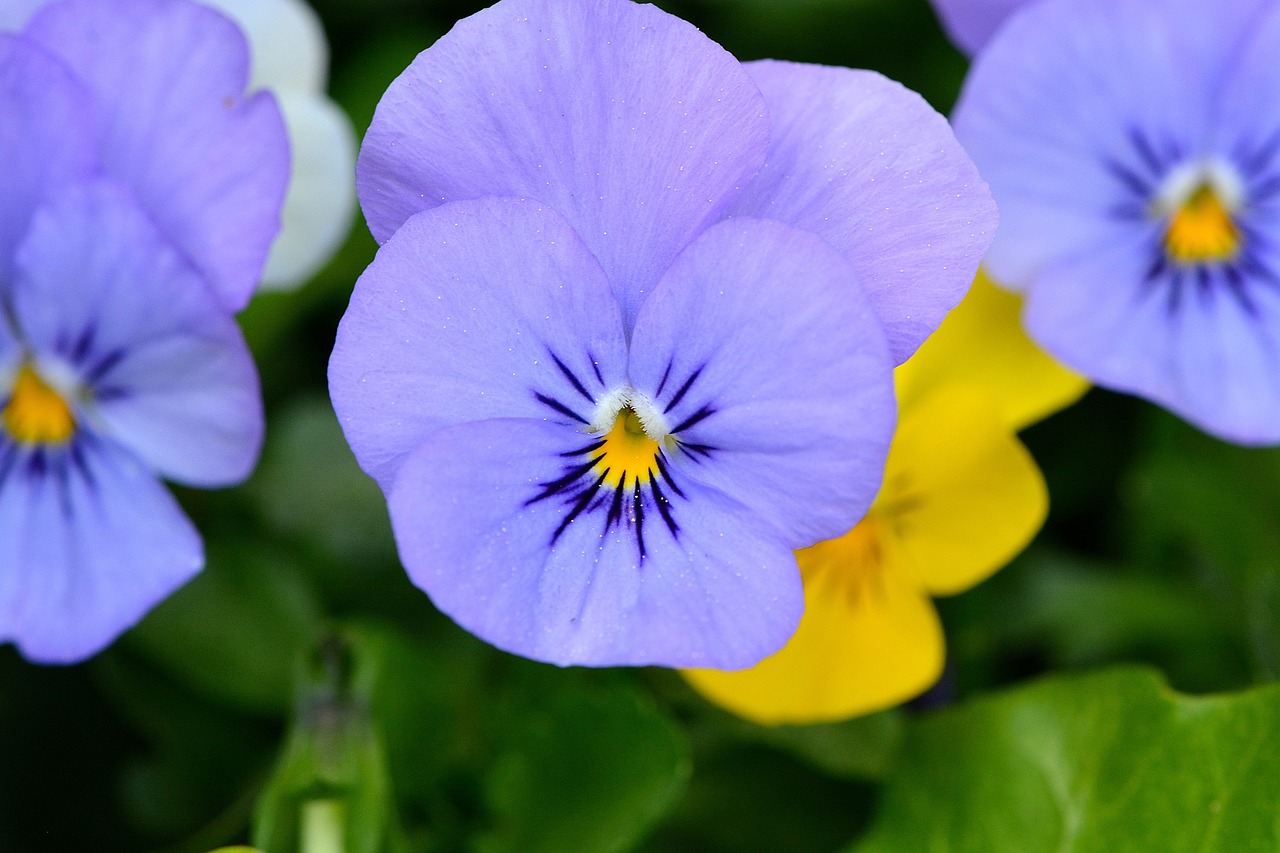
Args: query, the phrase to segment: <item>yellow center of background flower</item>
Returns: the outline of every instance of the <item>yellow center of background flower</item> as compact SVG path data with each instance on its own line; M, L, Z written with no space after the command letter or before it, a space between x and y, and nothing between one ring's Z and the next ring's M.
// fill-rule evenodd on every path
M605 482L616 488L625 480L630 483L649 482L657 469L657 459L660 444L646 433L638 415L628 406L624 406L619 412L612 427L605 437L601 452L602 458L595 468L597 475L605 474Z
M1204 263L1231 260L1238 254L1242 237L1229 212L1211 187L1206 184L1196 189L1172 215L1165 239L1167 253L1175 260L1184 263Z
M24 364L18 373L11 396L4 408L0 418L7 433L17 442L25 444L61 444L69 440L74 433L75 423L71 408L62 396L45 382L30 364Z

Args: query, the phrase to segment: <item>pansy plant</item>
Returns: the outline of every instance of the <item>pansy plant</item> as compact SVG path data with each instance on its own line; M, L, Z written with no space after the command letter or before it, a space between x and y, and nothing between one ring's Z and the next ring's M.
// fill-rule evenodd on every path
M891 366L910 355L963 293L994 228L994 211L983 185L942 119L908 91L870 72L766 62L743 66L685 22L626 0L506 0L466 20L419 57L383 97L361 151L356 183L369 226L383 247L355 290L329 365L333 401L356 457L387 493L401 557L414 581L463 626L504 649L558 663L745 667L777 648L796 627L803 596L792 550L851 528L874 496L894 424Z

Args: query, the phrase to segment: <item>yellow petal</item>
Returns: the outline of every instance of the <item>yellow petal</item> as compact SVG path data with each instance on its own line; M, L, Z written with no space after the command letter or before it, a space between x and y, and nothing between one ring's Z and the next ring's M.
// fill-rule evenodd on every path
M1047 516L1048 498L1044 479L1030 454L998 415L989 396L973 388L956 387L941 389L904 410L887 462L885 481L874 508L893 532L908 571L933 595L948 595L967 589L1003 566L1033 538Z
M847 535L796 553L805 577L806 610L795 635L782 650L752 668L740 671L690 670L683 673L691 685L710 700L743 717L762 724L811 723L838 720L890 707L920 694L939 678L944 660L944 638L935 610L923 591L901 567L895 549L872 515Z
M1076 401L1089 386L1085 379L1057 363L1027 337L1020 323L1021 298L996 286L980 271L968 295L946 318L937 331L895 372L900 406L905 409L937 388L956 383L977 384L986 389L997 401L1005 422L1018 430Z

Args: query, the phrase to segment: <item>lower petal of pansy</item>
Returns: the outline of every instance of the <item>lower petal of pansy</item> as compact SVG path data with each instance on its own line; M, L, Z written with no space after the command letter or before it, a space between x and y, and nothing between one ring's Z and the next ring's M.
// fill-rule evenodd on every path
M358 282L338 331L329 369L330 392L347 439L362 467L388 491L400 464L432 431L458 423L504 417L548 418L576 426L589 424L602 397L625 383L625 341L618 304L597 261L563 218L543 205L505 197L455 202L414 216L385 244Z
M904 411L886 467L885 484L873 511L893 533L903 565L932 595L950 595L967 589L1002 567L1028 543L1042 525L1048 509L1047 487L1032 457L1001 417L993 399L984 390L957 385L934 392Z
M1103 386L1148 397L1221 438L1249 445L1280 442L1280 388L1273 379L1280 371L1280 301L1269 278L1212 266L1167 267L1161 275L1150 275L1151 239L1119 241L1046 268L1029 294L1026 319L1029 332L1050 351Z
M1017 431L1076 401L1089 387L1088 381L1039 348L1024 331L1020 317L1023 299L998 287L980 270L969 293L908 361L894 371L899 403L904 412L936 390L955 383L980 387L993 398L1005 422Z
M818 237L775 221L735 218L711 227L681 254L641 310L631 342L631 383L662 415L672 447L671 466L685 476L744 505L794 549L846 532L866 510L879 485L895 416L889 356L881 328L845 259Z
M805 613L795 634L781 651L745 671L687 670L683 674L692 685L711 700L741 716L763 724L810 723L838 720L890 707L920 694L938 679L944 663L944 636L933 605L902 563L891 535L873 514L846 535L796 553L804 576Z
M591 437L563 425L533 421L495 420L452 427L432 434L402 467L388 501L399 550L411 578L458 624L502 649L558 664L744 667L778 649L795 628L802 607L800 578L791 551L764 530L744 507L689 483L681 496L652 487L658 475L631 477L616 485L590 464L577 472L576 453Z
M730 207L729 214L776 219L821 236L847 258L884 327L895 365L906 360L962 297L995 234L997 217L994 202L976 167L957 142L948 123L917 94L875 72L765 60L746 65L769 106L772 140L763 170Z
M124 450L89 434L80 434L68 448L27 450L0 438L0 528L6 532L0 539L0 641L13 641L27 658L42 663L70 663L96 654L155 605L198 572L203 564L203 550L199 535L163 486Z

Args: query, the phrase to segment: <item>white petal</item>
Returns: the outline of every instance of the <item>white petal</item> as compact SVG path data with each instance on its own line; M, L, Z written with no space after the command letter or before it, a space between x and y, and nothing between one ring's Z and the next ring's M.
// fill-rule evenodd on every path
M309 5L301 0L202 0L206 4L231 17L243 30L250 44L252 56L251 89L264 88L321 93L327 87L328 45L319 17Z
M356 154L355 132L347 116L328 98L316 95L278 94L292 149L292 172L282 215L283 227L270 251L260 290L287 289L306 281L332 257L348 234L355 208L354 170Z

